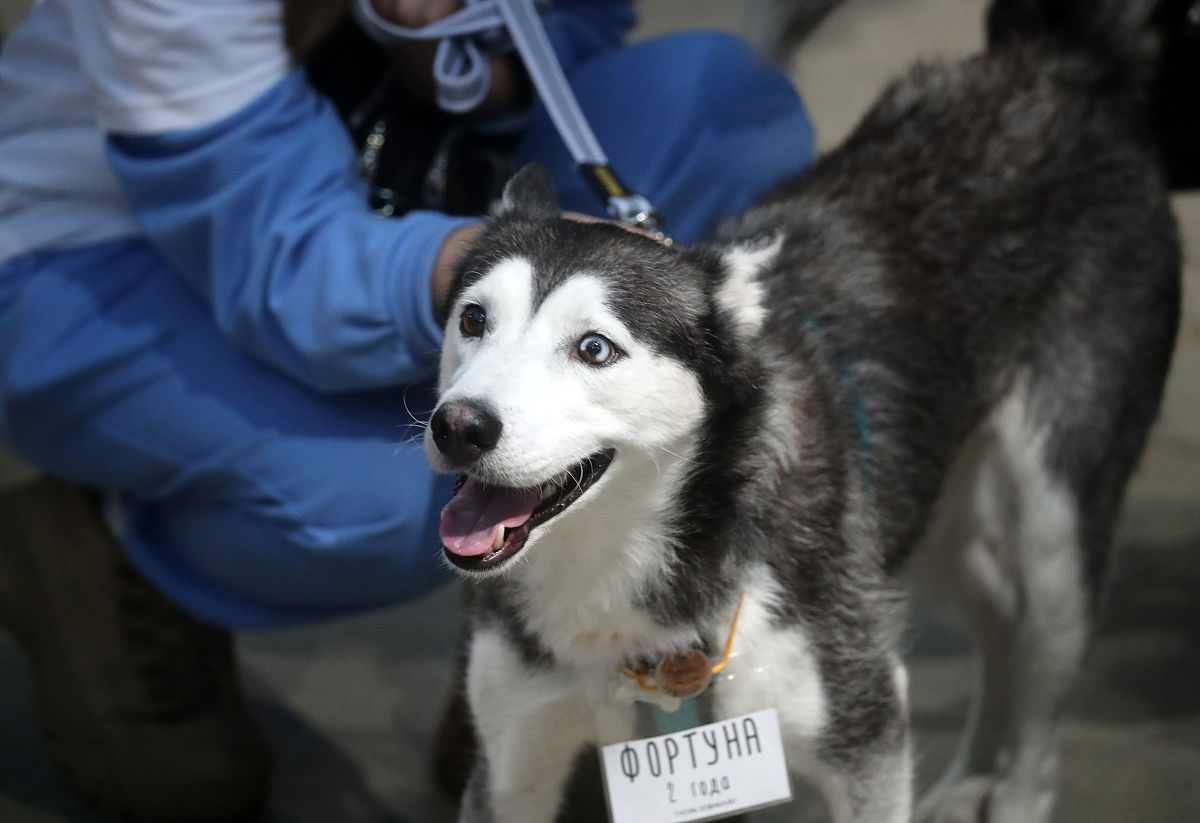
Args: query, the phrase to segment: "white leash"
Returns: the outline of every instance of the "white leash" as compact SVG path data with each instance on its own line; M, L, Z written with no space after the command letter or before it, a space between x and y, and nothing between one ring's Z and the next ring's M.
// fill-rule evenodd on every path
M551 6L550 0L465 0L464 8L441 20L418 29L397 25L377 14L370 0L358 0L353 8L358 23L369 36L381 43L417 40L440 40L433 67L438 106L455 114L473 110L483 101L490 87L490 67L486 54L516 48L545 107L579 169L595 193L605 202L610 215L626 224L649 231L666 240L662 220L646 198L630 190L615 173L582 112L545 33L538 14Z

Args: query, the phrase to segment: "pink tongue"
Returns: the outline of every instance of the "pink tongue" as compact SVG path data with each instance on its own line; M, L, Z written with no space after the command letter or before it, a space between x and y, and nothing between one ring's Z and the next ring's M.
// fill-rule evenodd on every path
M520 526L528 520L540 500L539 488L519 489L491 486L469 479L442 512L440 531L441 540L447 550L460 556L478 556L491 551L500 526L511 528Z

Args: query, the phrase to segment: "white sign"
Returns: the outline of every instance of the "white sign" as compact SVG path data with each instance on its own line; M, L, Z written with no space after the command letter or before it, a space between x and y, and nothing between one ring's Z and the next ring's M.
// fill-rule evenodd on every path
M678 732L601 747L601 757L613 823L678 823L711 820L790 800L791 792L776 710L769 709Z

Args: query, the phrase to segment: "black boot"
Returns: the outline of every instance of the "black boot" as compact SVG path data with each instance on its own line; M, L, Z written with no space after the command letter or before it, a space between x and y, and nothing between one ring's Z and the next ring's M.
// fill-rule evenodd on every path
M54 480L43 480L0 495L0 627L10 629L28 652L34 665L39 722L55 757L71 782L93 803L106 812L150 823L217 823L250 819L264 807L271 760L265 739L244 705L235 676L231 634L191 618L146 582L129 564L103 521L93 496Z

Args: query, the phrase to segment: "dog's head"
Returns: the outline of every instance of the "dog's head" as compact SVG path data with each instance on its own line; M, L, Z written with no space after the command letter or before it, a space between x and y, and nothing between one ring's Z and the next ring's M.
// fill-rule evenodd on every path
M441 532L447 560L461 570L478 573L500 570L550 528L609 494L628 466L657 467L693 449L716 407L737 402L736 329L725 328L746 313L729 310L718 295L728 292L728 261L714 251L678 249L610 223L563 218L547 172L533 165L521 171L507 187L501 206L474 247L463 257L448 305L440 373L440 398L425 435L425 452L436 471L461 475L462 482L443 514Z

